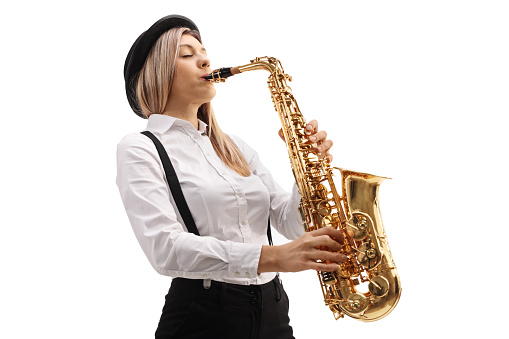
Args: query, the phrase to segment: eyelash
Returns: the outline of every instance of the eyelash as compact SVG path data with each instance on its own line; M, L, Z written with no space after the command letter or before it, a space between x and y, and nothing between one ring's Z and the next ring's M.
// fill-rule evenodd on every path
M194 56L192 55L184 55L181 57L186 58L188 58Z

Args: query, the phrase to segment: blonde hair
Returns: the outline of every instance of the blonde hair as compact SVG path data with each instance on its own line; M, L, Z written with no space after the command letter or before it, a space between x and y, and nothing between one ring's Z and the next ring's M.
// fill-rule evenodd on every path
M152 114L162 114L165 110L175 73L179 52L180 38L185 34L193 36L201 43L201 38L198 32L182 27L171 29L160 36L152 48L139 75L136 90L139 105L143 113L147 118ZM210 102L202 105L198 110L197 117L208 125L208 134L215 152L224 163L231 169L241 175L246 177L250 176L251 172L249 165L241 151L229 136L222 132L217 122L212 108Z

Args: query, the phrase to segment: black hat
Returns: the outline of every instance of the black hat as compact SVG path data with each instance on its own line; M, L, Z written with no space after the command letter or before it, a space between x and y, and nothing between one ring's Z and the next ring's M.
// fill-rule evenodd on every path
M143 66L148 55L152 47L163 33L175 27L186 27L198 31L197 26L189 19L183 16L177 15L170 15L162 18L152 25L148 30L144 32L136 39L129 52L125 61L124 70L124 75L126 94L130 105L134 112L141 117L145 118L141 111L136 94L137 79L136 77Z

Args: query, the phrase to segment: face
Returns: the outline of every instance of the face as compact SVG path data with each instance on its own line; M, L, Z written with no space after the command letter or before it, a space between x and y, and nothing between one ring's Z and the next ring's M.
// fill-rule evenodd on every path
M210 61L207 56L206 50L197 39L189 35L182 35L180 43L180 50L176 66L176 70L169 96L169 103L180 105L197 105L198 107L205 103L210 102L214 97L216 93L213 83L201 78L212 71L210 67Z

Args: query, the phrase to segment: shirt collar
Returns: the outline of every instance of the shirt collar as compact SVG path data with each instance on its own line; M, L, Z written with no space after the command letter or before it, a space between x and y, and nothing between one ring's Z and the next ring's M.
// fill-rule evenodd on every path
M198 120L198 131L192 126L190 122L167 115L159 114L153 114L149 116L146 129L150 131L156 132L160 134L164 134L172 127L176 127L180 126L190 128L202 135L206 134L207 130L207 124L200 120Z
M202 135L206 135L207 133L207 129L208 125L202 121L198 119L198 129L197 131Z

